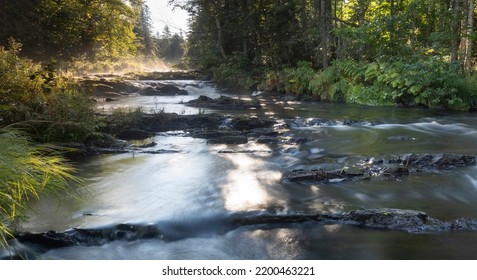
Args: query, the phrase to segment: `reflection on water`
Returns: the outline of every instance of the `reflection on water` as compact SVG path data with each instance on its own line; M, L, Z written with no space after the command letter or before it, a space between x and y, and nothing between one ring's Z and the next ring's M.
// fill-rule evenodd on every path
M364 229L344 225L305 223L300 225L252 226L228 231L219 225L223 217L235 212L266 211L281 213L343 212L354 209L381 208L385 207L421 210L436 218L448 221L461 217L477 217L477 168L474 167L417 174L401 178L340 182L295 183L281 180L283 172L295 169L332 169L355 168L363 158L370 161L404 153L452 153L475 154L475 143L477 135L477 119L473 114L356 106L337 104L319 104L295 102L276 102L261 98L266 110L253 111L254 115L272 117L282 123L283 137L305 139L298 144L276 145L257 144L254 140L244 145L207 145L205 140L195 139L176 133L158 135L153 139L158 145L152 149L175 150L175 154L140 154L105 155L93 157L80 164L87 186L81 190L81 199L64 198L60 204L51 199L42 199L33 206L32 220L22 225L24 230L33 231L64 230L73 227L85 228L123 223L152 223L164 226L179 237L173 241L156 240L116 241L100 246L66 248L48 251L39 257L50 259L197 259L390 259L477 258L472 244L477 244L475 233L454 233L421 235ZM183 82L174 82L190 92L188 97L160 97L132 96L119 101L101 105L106 112L121 106L141 106L150 110L163 107L165 111L188 114L197 112L181 103L201 95L216 97L221 95L215 88L205 84L197 86ZM315 119L332 120L325 124L307 126ZM345 120L357 121L356 125L345 125ZM224 114L244 114L244 112L228 111ZM174 227L176 221L189 226Z
M270 170L266 167L266 159L258 158L252 156L248 154L224 154L223 157L230 162L231 167L227 173L225 180L225 184L221 186L225 208L230 211L243 211L258 210L266 208L271 204L278 204L278 201L274 201L268 188L277 184L281 177L281 172Z

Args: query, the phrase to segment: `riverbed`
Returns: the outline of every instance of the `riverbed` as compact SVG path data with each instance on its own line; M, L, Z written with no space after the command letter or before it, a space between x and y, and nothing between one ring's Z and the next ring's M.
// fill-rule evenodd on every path
M261 143L251 140L247 144L223 145L207 145L207 140L194 138L183 131L159 133L147 141L157 142L157 148L175 152L158 154L130 153L88 156L78 163L79 175L86 183L79 191L79 198L65 197L61 199L43 198L32 206L31 219L20 226L24 232L64 231L73 228L98 228L121 224L144 224L156 226L164 232L164 237L129 240L114 240L93 246L76 246L38 251L23 244L18 245L34 252L33 257L44 259L354 259L477 259L477 234L473 232L449 232L416 234L400 231L372 229L343 224L327 224L311 222L267 225L254 225L232 228L225 226L229 216L239 213L272 213L277 215L295 213L336 213L359 209L382 208L412 209L422 211L437 219L448 221L463 217L477 218L477 166L412 174L404 177L354 181L294 182L283 179L283 174L291 170L304 169L353 169L363 158L371 161L399 154L418 153L453 153L476 155L477 119L474 113L456 113L414 108L367 107L342 104L286 101L273 96L264 97L223 91L205 81L184 80L180 81L164 81L187 91L189 96L152 97L133 94L115 101L98 103L97 111L107 114L116 109L131 110L140 106L144 112L164 112L182 114L198 114L217 113L229 116L254 116L273 119L280 134L286 137L306 140L277 143ZM214 110L190 107L185 103L202 95L217 99L220 95L238 97L245 100L258 99L263 108L246 110ZM138 83L152 83L157 81L138 81Z

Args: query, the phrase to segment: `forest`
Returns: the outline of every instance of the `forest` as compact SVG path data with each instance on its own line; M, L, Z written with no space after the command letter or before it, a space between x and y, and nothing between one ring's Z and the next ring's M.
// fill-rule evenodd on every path
M96 115L87 89L78 83L78 76L94 73L120 73L126 71L142 71L139 65L169 64L206 74L214 83L225 88L296 95L302 100L384 106L417 107L444 110L477 111L476 34L475 0L187 0L170 0L169 4L189 12L191 28L187 34L174 34L166 27L161 33L153 30L150 8L141 0L0 0L0 144L3 150L0 157L0 243L5 245L12 234L16 221L23 218L29 202L45 191L58 192L82 181L74 176L75 169L63 155L66 150L50 143L85 143L102 135L97 131L101 124Z
M188 40L190 62L197 68L210 71L216 81L230 86L302 94L310 94L322 101L336 101L372 105L412 105L459 110L475 109L477 100L475 90L477 81L474 75L475 49L475 5L473 0L311 0L276 1L265 0L253 1L216 1L187 1L181 5L191 13L191 30Z

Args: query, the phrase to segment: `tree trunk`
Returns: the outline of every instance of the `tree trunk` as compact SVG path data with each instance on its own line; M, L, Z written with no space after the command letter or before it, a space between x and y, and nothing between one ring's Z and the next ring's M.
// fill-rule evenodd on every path
M320 0L320 12L321 34L321 44L322 62L322 66L324 70L329 66L331 45L330 43L331 39L331 11L331 0Z
M215 20L217 31L217 37L218 43L217 41L218 47L222 56L222 58L226 59L226 55L225 51L223 47L223 41L222 28L218 15L215 15Z
M469 0L468 14L467 27L467 34L465 46L465 50L464 67L465 71L470 72L472 71L473 62L472 60L473 42L472 38L474 27L473 29L474 19L474 10L475 6L474 4L474 0Z
M451 41L451 61L453 62L458 60L459 40L459 17L460 13L459 8L459 4L460 0L453 0L452 4L453 16L452 20Z
M460 26L461 26L459 50L458 51L458 59L462 61L465 61L466 47L467 46L466 42L468 27L468 7L469 0L461 0L462 5L461 10L462 10L462 14Z

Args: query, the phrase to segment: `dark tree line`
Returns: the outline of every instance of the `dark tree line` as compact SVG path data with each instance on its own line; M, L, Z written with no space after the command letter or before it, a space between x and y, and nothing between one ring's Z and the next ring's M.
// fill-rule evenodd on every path
M295 65L300 60L311 61L316 68L327 68L335 59L348 58L371 61L379 57L408 56L418 52L448 56L451 61L461 60L463 68L470 70L473 64L474 20L474 0L280 0L231 0L191 0L187 1L172 1L188 10L191 15L190 54L197 65L207 67L212 63L218 63L238 54L254 65L265 65L271 67L282 67L286 65Z

